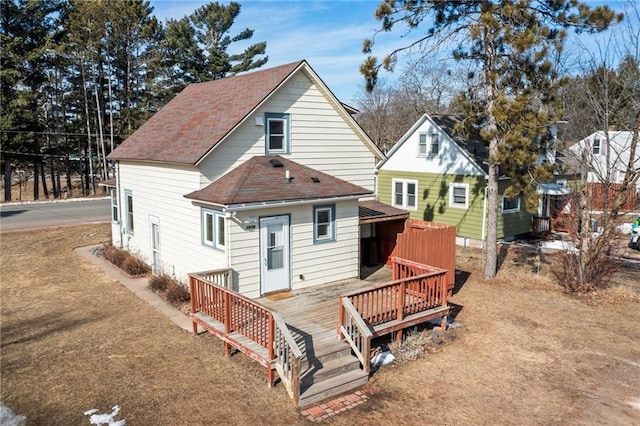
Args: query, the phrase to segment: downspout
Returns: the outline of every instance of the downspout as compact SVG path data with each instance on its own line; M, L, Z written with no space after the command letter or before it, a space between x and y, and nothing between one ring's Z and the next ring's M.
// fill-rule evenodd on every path
M486 229L487 207L487 192L488 188L487 185L484 189L483 208L482 224L481 237L481 248L484 249L485 247L485 235Z

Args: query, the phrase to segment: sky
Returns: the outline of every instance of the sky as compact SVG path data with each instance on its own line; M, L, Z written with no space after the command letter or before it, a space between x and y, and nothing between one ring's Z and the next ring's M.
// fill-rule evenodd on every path
M367 56L361 52L363 40L372 37L380 26L373 14L381 0L300 0L296 1L280 0L237 0L241 5L241 11L231 30L232 36L247 28L255 30L252 39L246 43L232 43L228 53L239 53L250 44L262 41L267 41L268 62L263 68L270 67L305 59L340 101L357 107L357 100L364 94L364 79L358 69ZM210 2L206 0L151 0L154 15L163 22L170 18L178 19L190 14L199 7ZM376 35L373 54L381 58L416 37L412 34L407 36L401 29L395 29L390 33ZM380 77L392 83L398 77L403 66L401 61L394 74L382 72ZM620 1L603 1L585 0L590 6L608 4L615 9L620 9ZM583 36L579 45L593 46L594 40L593 36ZM574 42L569 42L567 48L581 51Z
M372 37L379 24L373 15L379 1L374 0L314 1L310 0L296 1L238 0L241 5L241 11L231 30L232 36L245 28L255 29L251 42L266 41L269 60L263 68L271 67L303 59L307 61L338 99L352 105L364 89L364 79L359 72L359 67L366 57L361 51L363 39ZM163 23L169 18L178 19L190 14L196 9L210 1L178 0L151 0L154 15ZM397 32L391 37L378 38L374 52L381 56L392 48L401 46L404 41ZM242 44L233 42L229 49L229 53L237 53L242 50Z

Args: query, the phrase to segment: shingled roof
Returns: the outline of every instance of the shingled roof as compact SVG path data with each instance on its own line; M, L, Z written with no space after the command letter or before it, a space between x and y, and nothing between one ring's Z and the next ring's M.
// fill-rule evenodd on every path
M201 190L190 193L184 196L193 200L222 205L246 204L333 198L372 195L372 192L364 188L289 160L280 156L255 156ZM291 179L287 182L286 177L287 170Z
M134 160L155 161L188 164L195 164L217 144L295 71L306 61L298 61L292 63L209 82L189 85L115 149L107 158L115 160Z

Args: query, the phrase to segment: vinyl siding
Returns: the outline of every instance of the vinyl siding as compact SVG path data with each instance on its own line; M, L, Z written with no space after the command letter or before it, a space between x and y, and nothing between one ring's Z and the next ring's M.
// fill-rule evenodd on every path
M418 210L408 210L411 218L437 222L456 226L458 237L482 240L483 217L485 180L479 176L459 176L453 175L381 170L378 175L378 197L381 202L392 205L392 179L414 180L418 181ZM520 211L516 213L502 213L502 197L498 203L498 209L497 237L501 239L531 232L531 215L526 212L525 201L521 198ZM467 209L449 206L449 187L451 183L464 183L469 185L469 205ZM509 185L509 181L500 181L498 194L502 195Z
M313 234L313 204L238 212L235 219L230 222L231 267L234 271L234 287L247 297L260 297L260 238L259 221L254 230L245 230L241 223L249 217L262 217L290 215L291 286L294 290L339 280L358 277L359 272L359 244L358 205L356 201L336 202L336 241L314 245Z
M303 72L298 72L263 105L213 150L209 154L199 165L202 173L201 187L205 186L230 170L238 166L255 155L265 155L265 126L255 126L254 118L269 112L290 114L290 153L282 155L301 164L374 191L374 169L377 159L347 121Z
M410 210L410 218L437 222L456 226L458 236L476 239L482 239L482 218L485 183L483 178L479 176L471 176L465 177L453 175L424 173L417 173L383 170L378 173L378 197L381 202L392 205L392 179L417 180L418 184L417 192L418 204L417 210ZM468 209L449 207L449 183L465 183L469 185L469 204Z
M520 196L520 209L518 212L502 213L502 196L510 183L507 179L499 182L499 195L500 197L498 201L498 238L505 238L530 233L532 224L531 214L526 211L526 202L524 198Z
M118 187L121 192L121 215L125 214L124 191L131 190L133 198L134 230L133 235L122 233L122 245L132 252L137 254L150 264L151 254L150 215L159 218L161 265L164 272L186 283L188 273L227 267L227 258L225 252L201 244L201 233L200 208L182 196L199 187L199 173L195 167L187 167L167 166L156 164L128 162L119 162L119 183Z

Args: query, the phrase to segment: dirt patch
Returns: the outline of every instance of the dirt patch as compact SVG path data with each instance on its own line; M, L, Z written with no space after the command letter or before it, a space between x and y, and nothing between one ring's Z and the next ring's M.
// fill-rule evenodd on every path
M149 305L73 253L73 247L109 241L109 224L0 234L2 278L0 292L2 402L18 414L26 415L29 424L57 425L89 424L83 412L95 408L106 414L117 404L122 408L118 417L130 424L192 425L197 424L308 424L293 405L281 384L269 390L265 369L241 354L226 359L221 342L209 335L194 336L178 328ZM328 423L342 425L423 424L640 424L640 305L635 297L594 296L588 299L567 295L546 279L507 262L495 281L482 281L478 259L472 256L458 261L464 277L451 301L457 304L456 319L465 326L455 331L455 339L409 361L381 368L367 386L373 392L366 403L331 418Z

